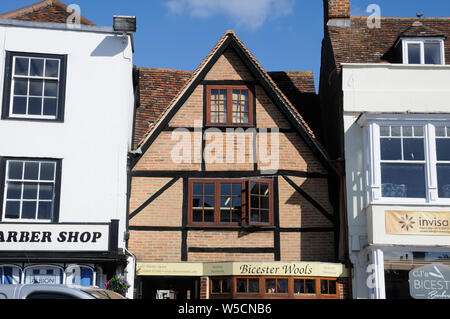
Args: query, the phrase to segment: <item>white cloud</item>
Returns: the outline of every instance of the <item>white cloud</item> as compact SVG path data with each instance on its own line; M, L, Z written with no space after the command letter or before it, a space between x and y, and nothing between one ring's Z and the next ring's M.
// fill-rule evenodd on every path
M295 4L295 0L170 0L165 3L169 13L179 15L187 13L196 18L209 18L218 15L224 15L229 17L238 26L248 27L252 29L256 29L262 26L267 19L275 19L292 13Z

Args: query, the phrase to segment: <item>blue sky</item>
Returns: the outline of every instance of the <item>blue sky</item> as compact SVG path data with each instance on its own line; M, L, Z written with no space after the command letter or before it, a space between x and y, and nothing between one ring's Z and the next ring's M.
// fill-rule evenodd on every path
M322 0L131 0L66 0L66 4L76 4L80 6L82 15L99 25L111 26L113 15L136 15L138 30L135 36L135 51L134 61L137 66L146 67L194 70L227 29L233 29L267 71L314 71L317 87L319 78L321 43L323 35L323 17ZM423 13L425 17L441 17L450 16L450 0L351 0L352 15L368 15L366 8L373 3L380 5L382 16L412 17L418 12ZM6 12L38 2L37 0L17 0L11 1L1 0L0 5L0 12Z

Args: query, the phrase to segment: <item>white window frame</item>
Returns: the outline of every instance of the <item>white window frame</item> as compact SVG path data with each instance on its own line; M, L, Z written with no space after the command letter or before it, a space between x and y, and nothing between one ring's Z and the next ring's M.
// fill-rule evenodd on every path
M444 38L436 37L438 38L404 38L400 41L402 41L402 47L403 63L405 64L409 64L408 47L409 44L419 44L420 46L421 62L420 64L425 65L425 43L439 43L440 45L441 64L438 65L445 65L445 53Z
M418 115L373 115L363 114L357 122L363 128L364 162L365 198L364 207L374 204L391 205L450 205L450 198L439 198L438 191L437 166L436 142L435 127L440 126L450 126L450 114L433 116L433 115L424 116ZM425 144L425 176L426 198L410 198L382 197L381 168L380 126L424 126Z

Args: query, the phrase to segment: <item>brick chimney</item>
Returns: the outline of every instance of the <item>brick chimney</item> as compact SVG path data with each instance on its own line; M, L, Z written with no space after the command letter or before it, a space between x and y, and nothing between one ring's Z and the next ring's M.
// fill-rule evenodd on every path
M329 20L343 20L350 19L350 0L324 0L324 20L325 24L327 24Z

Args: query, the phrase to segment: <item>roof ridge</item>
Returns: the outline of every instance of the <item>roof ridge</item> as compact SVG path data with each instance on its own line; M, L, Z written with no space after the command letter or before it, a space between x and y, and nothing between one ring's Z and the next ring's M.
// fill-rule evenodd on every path
M269 74L280 73L292 74L307 75L312 75L314 74L313 71L267 71Z
M191 73L195 71L185 70L173 69L163 68L159 68L141 67L137 67L138 69L149 70L159 71L174 72L180 72Z
M410 20L412 19L420 21L421 20L428 20L437 19L450 20L450 17L420 17L422 18L414 17L378 17L381 19L393 19L406 20ZM370 17L368 16L353 16L353 14L350 18L362 19L366 19Z

